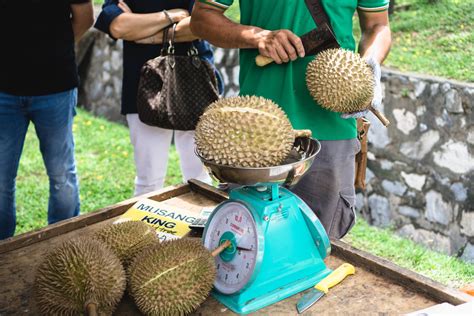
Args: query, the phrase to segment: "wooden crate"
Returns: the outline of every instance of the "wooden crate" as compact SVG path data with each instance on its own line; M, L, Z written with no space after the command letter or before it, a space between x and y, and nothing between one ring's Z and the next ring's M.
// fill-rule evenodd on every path
M188 209L197 213L205 207L211 207L227 198L226 194L198 181L190 181L189 184L170 187L116 204L94 212L54 224L39 230L14 237L0 242L0 315L38 315L32 292L32 286L37 266L46 252L64 241L77 236L90 234L119 216L141 198L148 198ZM344 262L352 263L356 268L356 274L349 277L333 289L304 314L337 315L400 314L428 307L439 303L446 302L456 305L466 302L471 298L460 292L446 287L441 284L398 266L388 261L352 247L344 242L332 240L332 254L325 261L330 268L335 268ZM296 315L296 303L302 294L300 293L259 311L254 315ZM233 315L233 313L210 296L193 315ZM126 294L113 315L141 315L131 300Z

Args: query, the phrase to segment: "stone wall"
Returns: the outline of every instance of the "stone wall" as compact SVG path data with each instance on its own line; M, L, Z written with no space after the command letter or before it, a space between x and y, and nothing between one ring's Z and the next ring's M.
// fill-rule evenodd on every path
M368 187L366 191L357 195L357 210L374 225L393 228L400 234L440 251L474 261L474 192L473 188L474 174L474 127L473 123L474 97L474 85L437 78L403 73L384 68L382 78L384 89L384 112L392 123L389 128L383 127L373 115L369 117L372 123L369 135L369 158L367 174ZM116 42L97 32L91 32L94 43L88 46L81 63L82 84L80 90L80 103L93 113L115 120L120 119L120 107L122 43ZM238 50L215 49L216 64L226 82L225 97L238 94Z
M389 128L385 128L372 116L372 125L369 135L369 158L367 174L368 187L366 192L357 194L357 207L372 224L379 226L392 226L400 235L407 236L434 249L474 262L474 146L474 113L474 85L437 78L397 72L392 70L384 69L382 79L384 87L384 112L392 123Z

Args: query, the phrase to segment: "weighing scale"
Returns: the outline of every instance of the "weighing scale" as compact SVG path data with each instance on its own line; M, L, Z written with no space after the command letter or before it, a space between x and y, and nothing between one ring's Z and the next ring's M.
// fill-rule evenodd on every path
M203 243L206 248L212 250L228 240L232 243L216 259L217 274L212 295L220 302L236 313L245 314L252 312L312 287L331 272L322 260L330 254L330 241L322 225L311 209L298 197L284 187L296 184L310 167L320 149L319 141L309 138L297 138L290 158L283 164L275 167L249 168L224 166L205 160L197 153L212 176L223 182L242 185L230 191L230 199L218 205L208 219L203 234Z

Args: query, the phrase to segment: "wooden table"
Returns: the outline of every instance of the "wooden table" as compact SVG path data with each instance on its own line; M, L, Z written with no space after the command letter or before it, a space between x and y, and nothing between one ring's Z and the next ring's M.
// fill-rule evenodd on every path
M32 294L32 286L37 266L46 252L63 242L76 236L90 234L122 214L139 199L146 198L185 208L198 213L205 207L211 207L227 198L226 194L198 181L190 181L189 184L170 187L116 204L94 212L54 224L42 229L14 237L0 242L0 315L38 315L37 310ZM331 254L325 261L330 268L335 268L345 261L353 264L356 268L356 273L334 288L303 315L395 315L425 308L439 303L446 302L456 305L466 302L471 299L468 295L446 287L441 284L398 266L386 260L356 249L345 243L333 240ZM303 293L300 293L259 311L253 315L296 315L296 303ZM210 296L193 315L236 315ZM141 315L131 300L126 294L113 315Z

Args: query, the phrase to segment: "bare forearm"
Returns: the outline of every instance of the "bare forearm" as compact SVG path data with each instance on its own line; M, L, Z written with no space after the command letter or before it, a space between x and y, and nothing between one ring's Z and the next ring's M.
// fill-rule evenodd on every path
M391 32L388 26L381 25L379 26L375 26L374 28L363 33L359 45L359 52L362 57L366 57L371 56L380 63L384 61L388 54L390 50L391 44Z
M190 26L190 17L189 17L182 20L177 24L175 34L175 42L189 42L198 39L191 31ZM163 35L164 31L163 30L149 37L134 42L144 44L162 44Z
M110 29L112 36L129 41L134 41L148 37L157 33L170 24L170 22L164 13L162 12L143 14L129 13L127 12L120 15L111 22Z
M195 8L192 15L191 24L191 29L194 34L200 38L205 39L216 46L226 48L257 48L258 44L258 38L265 30L257 27L238 24L233 22L218 11L205 8L199 8L199 11ZM199 3L198 3L194 6L199 6Z
M85 3L83 4L79 4L71 5L71 23L75 41L77 42L88 29L92 26L94 21L94 17L92 3Z

